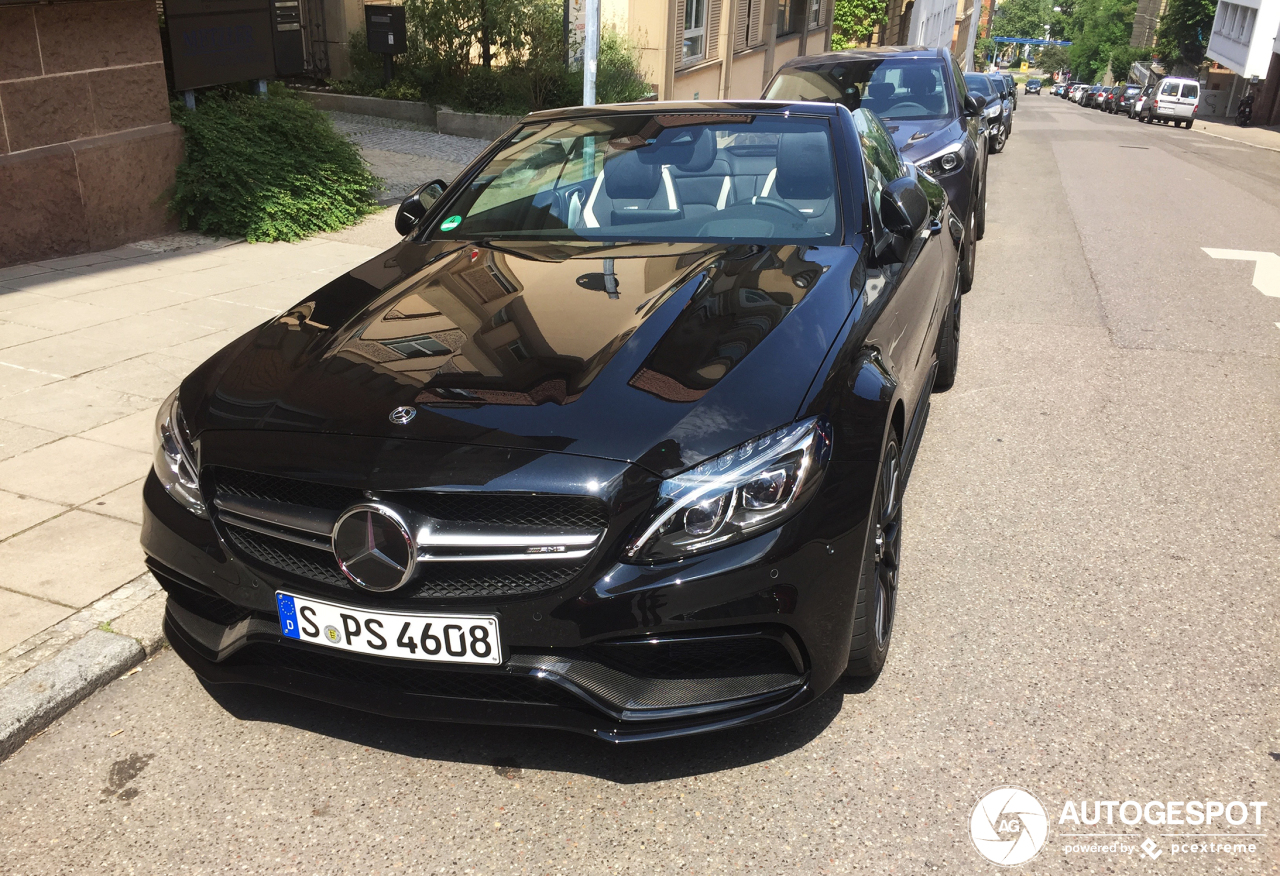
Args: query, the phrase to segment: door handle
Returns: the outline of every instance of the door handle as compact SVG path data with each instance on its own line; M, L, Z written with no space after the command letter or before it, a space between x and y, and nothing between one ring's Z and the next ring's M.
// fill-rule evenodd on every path
M929 225L929 232L930 236L939 234L942 230L942 225L940 221L934 218Z

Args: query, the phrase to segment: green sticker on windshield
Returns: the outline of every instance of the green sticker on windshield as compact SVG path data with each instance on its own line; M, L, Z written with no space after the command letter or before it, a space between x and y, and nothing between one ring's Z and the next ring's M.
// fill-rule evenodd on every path
M461 222L463 218L459 215L455 215L447 218L439 226L441 231L450 231L457 227Z

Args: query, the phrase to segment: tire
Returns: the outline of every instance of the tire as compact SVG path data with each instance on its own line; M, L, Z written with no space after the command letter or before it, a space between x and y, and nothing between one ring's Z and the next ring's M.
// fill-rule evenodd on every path
M877 677L885 664L891 641L895 614L902 531L901 474L898 435L890 431L877 473L867 537L854 612L854 621L849 660L843 675L847 678Z
M966 239L964 248L962 249L960 266L961 284L961 292L966 293L972 289L976 267L976 223L975 210L970 213L969 222L965 237Z
M1185 127L1189 130L1191 129L1194 121L1194 119L1190 120L1185 121Z
M958 350L960 330L962 296L959 290L959 278L958 273L953 290L951 300L948 304L939 333L936 349L937 353L938 367L933 388L933 392L944 392L950 389L954 384L958 368Z
M987 189L986 169L984 161L984 172L980 187L980 197L976 210L977 214L975 218L975 239L979 240L983 239L985 232Z
M990 153L997 154L1001 153L1007 141L1007 129L1002 127L1000 132L994 139L990 141Z

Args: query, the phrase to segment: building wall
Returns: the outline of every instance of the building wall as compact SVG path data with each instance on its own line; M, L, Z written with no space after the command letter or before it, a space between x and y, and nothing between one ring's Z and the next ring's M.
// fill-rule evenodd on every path
M0 266L104 249L163 232L173 227L165 205L182 149L181 131L171 123L155 0L84 0L54 4L0 5Z
M1206 55L1239 75L1246 77L1267 75L1277 31L1280 27L1280 0L1219 0Z
M1168 0L1137 0L1133 29L1131 37L1131 46L1138 47L1151 48L1155 47L1156 32L1160 18L1164 13Z

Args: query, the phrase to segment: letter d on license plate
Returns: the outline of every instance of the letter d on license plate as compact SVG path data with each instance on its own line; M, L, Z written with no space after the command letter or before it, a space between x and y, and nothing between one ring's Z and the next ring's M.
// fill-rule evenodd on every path
M287 637L345 651L420 661L489 665L501 665L502 657L497 616L490 615L430 614L369 610L278 592L276 596L282 633Z

